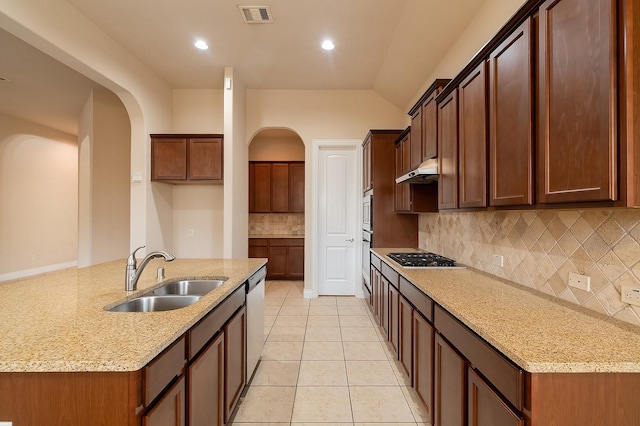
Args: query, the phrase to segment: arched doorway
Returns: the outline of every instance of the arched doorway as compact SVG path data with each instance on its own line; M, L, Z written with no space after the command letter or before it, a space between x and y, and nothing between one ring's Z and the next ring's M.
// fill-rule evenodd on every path
M268 271L268 278L275 280L291 280L300 281L304 280L305 189L305 146L299 135L291 129L262 129L252 138L249 147L249 257L265 257L269 258Z

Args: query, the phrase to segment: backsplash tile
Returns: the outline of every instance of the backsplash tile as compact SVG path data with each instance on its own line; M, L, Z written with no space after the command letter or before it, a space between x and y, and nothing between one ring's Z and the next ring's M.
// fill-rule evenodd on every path
M287 214L273 213L263 214L253 213L249 215L249 235L253 236L258 235L304 235L305 227L303 213L295 213Z
M640 326L640 308L620 302L620 285L640 286L640 210L624 209L604 209L600 210L542 211L500 211L424 214L419 216L419 248L439 253L479 270L517 283L624 321ZM591 277L591 291L587 292L567 286L570 271ZM504 255L504 264L502 268L491 265L491 254Z

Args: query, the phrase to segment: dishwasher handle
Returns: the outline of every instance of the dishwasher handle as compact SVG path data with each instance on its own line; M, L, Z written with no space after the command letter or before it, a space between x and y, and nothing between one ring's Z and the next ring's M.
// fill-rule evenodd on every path
M249 292L258 285L261 281L265 279L266 275L266 266L263 266L260 270L255 273L248 279L248 283L247 292Z

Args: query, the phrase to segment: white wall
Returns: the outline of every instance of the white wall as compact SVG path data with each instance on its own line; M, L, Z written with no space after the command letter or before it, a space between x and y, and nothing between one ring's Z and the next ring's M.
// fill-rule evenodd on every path
M527 0L486 0L467 27L460 35L458 39L441 60L436 68L417 91L405 109L409 111L426 90L436 79L443 78L453 79L473 57L504 25Z
M127 110L131 123L131 171L143 173L143 183L131 184L130 232L130 247L146 244L148 249L171 247L173 234L171 195L170 188L153 188L149 182L150 164L150 133L166 133L171 131L172 115L172 92L170 87L150 69L118 44L91 21L64 0L31 1L15 0L3 0L0 4L0 27L29 43L114 92L121 99Z
M29 270L37 273L39 268L55 265L72 266L77 258L77 186L78 182L77 165L77 137L0 113L0 280L29 274Z
M223 258L224 190L223 185L172 185L173 213L172 217L173 235L173 254L181 258ZM203 133L224 134L224 99L222 90L204 89L175 89L173 93L173 133ZM228 142L224 139L225 149ZM192 229L194 236L189 236Z
M82 267L105 262L126 257L129 251L130 223L130 143L131 129L128 116L123 104L114 93L104 90L93 90L87 101L79 118L79 172L80 180L78 189L79 211L79 221L78 226L79 242L78 265Z

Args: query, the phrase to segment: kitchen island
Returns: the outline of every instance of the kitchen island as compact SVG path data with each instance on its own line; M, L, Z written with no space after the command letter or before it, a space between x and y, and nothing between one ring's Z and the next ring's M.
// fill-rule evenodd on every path
M137 424L159 404L160 393L151 394L147 391L156 371L167 371L175 366L178 376L185 373L223 334L228 341L222 323L210 320L220 311L232 309L222 322L241 333L237 339L240 350L245 351L245 281L267 263L265 259L179 259L169 263L154 260L142 274L135 292L124 291L125 259L84 268L66 270L0 285L0 421L13 421L15 426L42 424ZM113 312L105 310L147 292L167 282L185 278L223 278L225 282L192 305L171 311L135 313ZM202 334L205 325L210 333L200 347L193 346L192 331ZM165 267L165 280L156 280L156 267ZM98 416L110 415L93 423L90 414ZM171 393L176 384L170 376ZM230 358L223 363L233 362L237 357ZM235 305L227 308L232 298Z
M442 420L481 425L636 425L640 419L640 410L634 395L640 384L640 328L622 322L472 269L418 269L402 267L387 256L391 252L416 251L411 249L372 249L372 280L374 290L371 300L383 328L388 328L388 336L425 407L438 425Z

